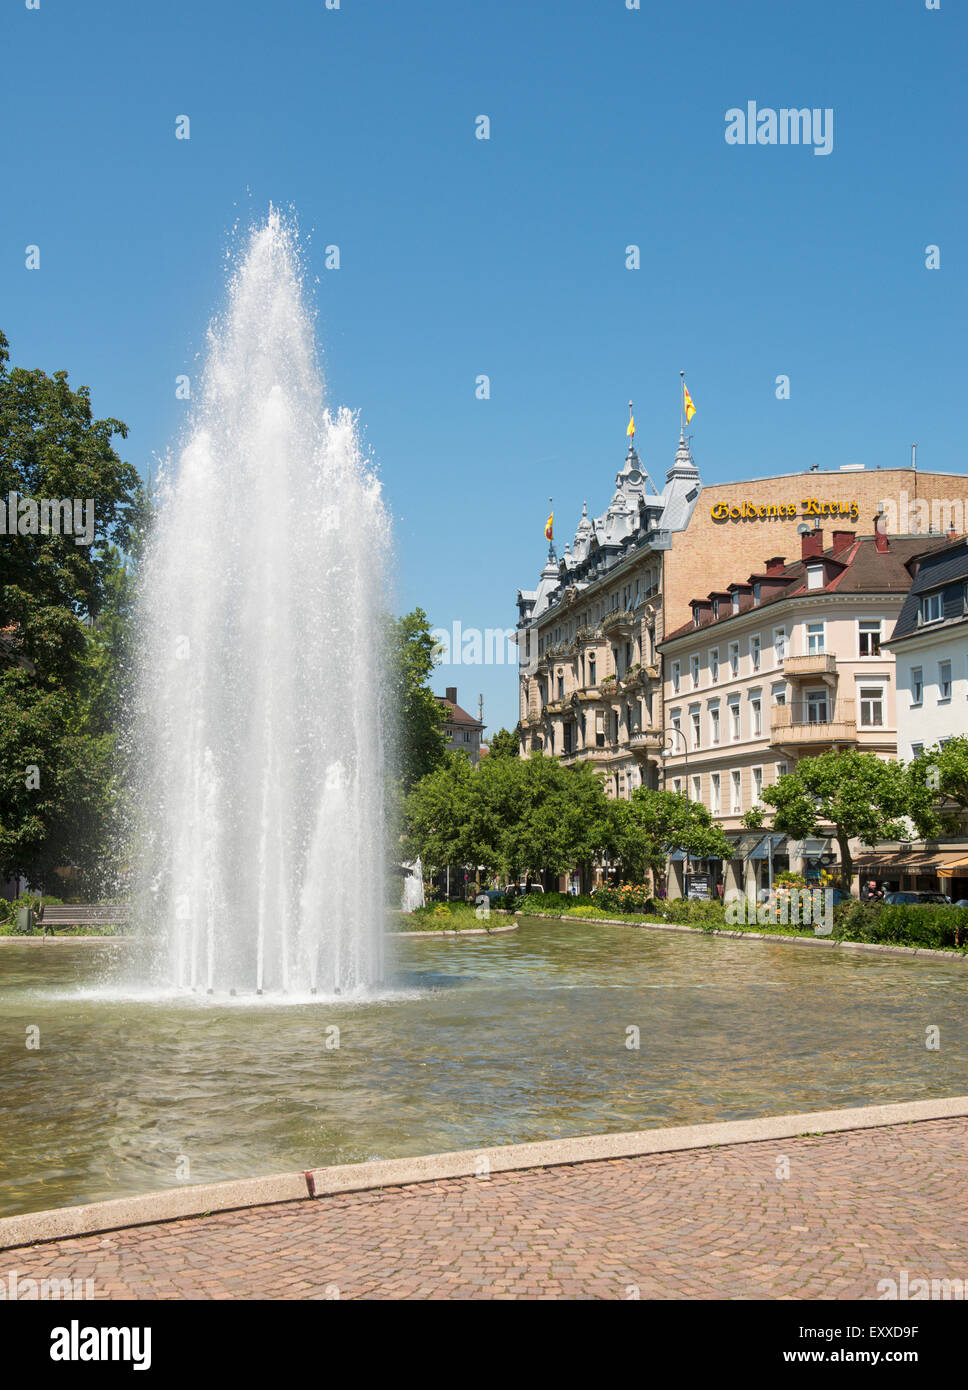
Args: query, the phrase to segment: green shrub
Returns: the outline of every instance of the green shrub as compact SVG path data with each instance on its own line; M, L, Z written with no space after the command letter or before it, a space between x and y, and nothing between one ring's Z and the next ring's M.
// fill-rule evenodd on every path
M17 913L19 909L30 907L36 912L41 903L53 905L62 905L63 899L52 895L40 895L29 892L24 892L15 899L7 901L0 898L0 926L5 925L12 929L1 934L16 934Z
M591 906L595 900L593 896L583 895L575 896L558 892L525 893L516 897L513 904L516 909L526 913L529 909L541 912L560 912L575 906Z
M940 904L880 904L855 901L841 904L835 909L835 936L842 940L901 945L935 949L963 949L968 941L968 908L957 908Z

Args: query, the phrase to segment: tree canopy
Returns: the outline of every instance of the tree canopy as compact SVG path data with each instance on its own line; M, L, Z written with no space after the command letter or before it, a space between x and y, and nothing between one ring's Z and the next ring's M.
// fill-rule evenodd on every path
M911 793L909 814L919 833L926 838L935 838L942 834L963 834L968 804L968 737L955 735L942 744L926 749L923 754L908 765L907 771Z
M130 579L122 552L136 552L147 519L148 501L137 471L118 457L111 440L127 433L121 420L93 418L88 388L71 389L66 372L8 368L8 340L0 333L0 495L5 503L12 491L29 504L7 520L7 534L0 538L0 875L23 875L32 886L42 886L56 868L72 866L93 879L109 860L117 784L121 708L128 655L122 631L130 621ZM87 520L93 507L93 526L81 545L74 534L34 527L28 505L45 498L83 503Z
M705 806L679 792L637 787L628 801L617 800L609 803L612 826L612 852L621 862L625 878L643 882L647 871L656 878L664 871L667 852L681 850L696 858L731 858L732 844Z
M853 875L853 860L849 842L854 837L871 846L879 840L899 838L904 832L904 817L910 807L910 781L905 769L898 763L884 761L872 753L850 750L832 751L799 760L794 769L763 790L762 800L774 808L773 829L799 839L822 833L826 825L832 825L839 847L845 883L848 889Z
M409 613L389 619L388 642L388 702L390 715L398 720L397 769L402 791L406 795L418 781L442 762L445 750L444 711L427 683L436 665L436 646L425 611L418 607Z

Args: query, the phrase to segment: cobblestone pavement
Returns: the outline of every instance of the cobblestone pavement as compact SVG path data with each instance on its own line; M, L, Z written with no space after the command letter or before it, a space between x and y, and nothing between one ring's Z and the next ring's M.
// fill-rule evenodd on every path
M910 1278L968 1278L968 1118L565 1166L362 1192L129 1229L4 1252L0 1264L24 1277L93 1278L97 1298L361 1299L660 1298L878 1298L877 1283L906 1269Z

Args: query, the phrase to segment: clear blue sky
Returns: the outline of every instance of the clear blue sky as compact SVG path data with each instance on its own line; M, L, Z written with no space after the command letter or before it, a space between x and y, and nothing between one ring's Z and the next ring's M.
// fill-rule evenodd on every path
M966 14L955 0L929 12L922 0L644 0L638 12L619 0L344 0L332 11L320 0L201 0L188 6L152 0L42 0L38 10L7 0L1 20L5 141L0 256L0 319L17 365L68 368L73 382L91 385L96 412L129 422L125 456L141 468L177 440L185 406L174 398L175 375L193 371L210 314L219 304L233 225L263 216L270 202L294 209L310 243L330 403L358 408L397 523L397 606L423 605L438 625L513 626L515 589L533 586L547 549L542 534L551 493L562 541L572 534L583 500L602 511L625 450L626 401L635 399L640 453L660 488L677 441L679 368L697 404L693 451L707 481L851 462L905 464L916 439L923 468L963 469L965 436ZM834 108L834 151L725 144L725 111L757 105ZM488 726L516 721L514 668L441 669L436 688L456 683L469 709L483 691ZM325 244L341 246L342 269L323 270ZM24 269L26 245L41 246L41 270ZM924 269L926 245L941 246L941 270ZM791 400L775 400L777 374L790 374ZM474 139L477 115L491 117L491 141ZM642 269L625 269L627 244L641 246ZM174 139L178 115L191 116L191 141ZM475 377L491 377L491 400L475 400Z

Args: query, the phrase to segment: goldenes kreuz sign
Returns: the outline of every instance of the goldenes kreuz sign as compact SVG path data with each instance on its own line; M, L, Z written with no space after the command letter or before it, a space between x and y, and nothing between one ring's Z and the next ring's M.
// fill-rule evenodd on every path
M714 504L709 511L714 521L794 519L799 515L803 517L816 517L845 518L856 522L859 518L859 507L856 501L847 502L823 500L815 498L805 498L800 501L798 514L797 504L792 502L764 504L760 505L747 501L737 505L721 502Z

